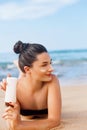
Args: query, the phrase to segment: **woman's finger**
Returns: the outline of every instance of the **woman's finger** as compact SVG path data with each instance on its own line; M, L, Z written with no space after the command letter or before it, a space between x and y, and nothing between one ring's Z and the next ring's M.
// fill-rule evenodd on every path
M5 119L5 120L10 119L14 119L14 116L13 115L9 113L10 114L6 113L1 117Z
M5 112L14 111L14 108L10 106L8 106L5 110Z
M11 111L15 111L15 110L19 111L19 105L16 103L10 102L9 105L5 110L5 112Z
M7 116L12 116L12 112L5 112L2 116L3 118Z
M13 102L8 103L12 106L13 106L14 109L19 109L19 104L16 102L17 103Z
M6 82L5 81L3 82L4 81L0 82L0 88L5 91L6 89Z

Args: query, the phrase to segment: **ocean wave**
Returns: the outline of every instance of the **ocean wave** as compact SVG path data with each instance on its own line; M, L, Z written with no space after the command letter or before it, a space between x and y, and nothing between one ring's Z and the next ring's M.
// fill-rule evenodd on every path
M13 63L9 62L0 62L0 69L14 69L16 67Z
M79 79L87 79L87 50L71 50L67 51L65 50L63 51L54 51L50 52L50 55L52 59L52 64L54 69L54 73L58 76L61 81L66 80L64 81ZM12 75L16 76L18 75L18 71L14 64L13 63L14 60L18 58L13 55L15 54L10 54L4 53L6 54L0 54L0 80L5 77L6 77L9 72Z
M77 59L79 60L75 59L63 60L55 60L51 63L55 66L55 65L62 66L72 66L72 68L74 64L75 66L78 65L87 64L87 59L83 58L85 59L79 59L81 60Z
M12 69L16 67L14 64L7 64L6 68L8 69Z

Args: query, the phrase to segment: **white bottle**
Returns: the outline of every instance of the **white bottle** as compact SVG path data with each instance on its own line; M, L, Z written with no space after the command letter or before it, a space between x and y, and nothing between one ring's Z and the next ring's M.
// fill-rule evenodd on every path
M7 83L5 97L5 104L8 105L9 105L10 102L16 102L16 90L17 82L17 78L15 77L7 77Z

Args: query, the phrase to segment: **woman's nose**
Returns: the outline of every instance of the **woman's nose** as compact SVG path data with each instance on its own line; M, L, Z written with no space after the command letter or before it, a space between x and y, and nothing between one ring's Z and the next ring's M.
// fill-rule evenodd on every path
M54 69L52 65L49 66L49 71L52 72L54 71Z

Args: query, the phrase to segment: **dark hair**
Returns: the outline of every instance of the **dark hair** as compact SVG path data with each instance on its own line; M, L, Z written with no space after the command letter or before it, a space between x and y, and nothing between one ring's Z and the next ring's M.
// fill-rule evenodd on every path
M24 66L27 66L32 67L32 63L37 60L37 55L43 53L43 52L47 52L47 50L44 46L40 44L34 43L30 44L32 43L24 43L20 41L19 41L16 43L15 44L13 48L14 52L18 54L19 54L19 58L18 62L19 66L22 71L22 72L26 72L24 70Z

